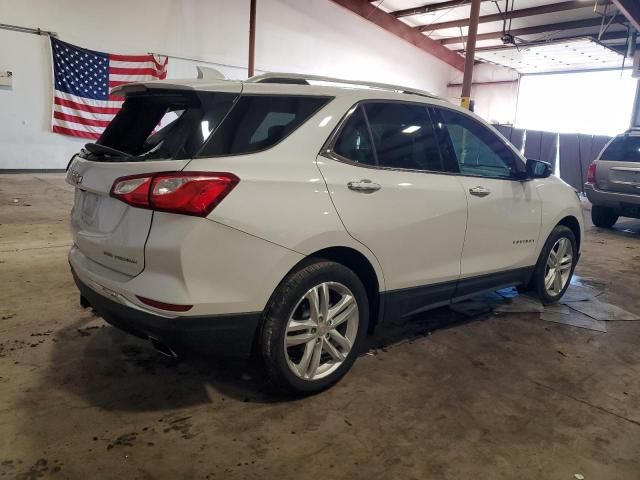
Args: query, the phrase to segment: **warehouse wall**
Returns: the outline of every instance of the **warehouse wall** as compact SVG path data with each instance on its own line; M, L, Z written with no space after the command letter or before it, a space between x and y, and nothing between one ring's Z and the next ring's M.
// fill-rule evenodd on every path
M230 78L246 79L249 0L111 0L107 2L80 0L23 0L19 1L0 0L3 23L56 31L60 39L86 48L114 53L130 54L155 52L206 60L231 65L218 68ZM451 67L328 0L258 0L256 68L260 71L282 71L319 74L402 84L425 89L446 96L448 82L454 73ZM37 169L64 168L69 158L86 141L51 133L50 126L52 88L50 51L48 37L0 30L0 70L12 70L13 88L0 88L0 169L33 168ZM169 78L195 76L194 62L171 59L169 63Z

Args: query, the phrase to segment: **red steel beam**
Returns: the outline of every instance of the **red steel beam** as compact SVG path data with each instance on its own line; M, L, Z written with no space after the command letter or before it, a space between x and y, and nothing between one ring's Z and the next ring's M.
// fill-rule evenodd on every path
M573 0L559 3L514 10L508 14L508 18L513 19L558 12L581 8L593 8L583 0ZM464 18L460 19L414 27L421 32L429 31L428 32L450 28L465 27L469 25L469 18ZM502 12L479 17L479 23L486 23L503 21L505 16Z
M640 31L640 2L637 0L613 0L613 2L618 8L627 18L631 24L635 27L636 30Z
M520 81L518 80L499 80L497 81L488 81L472 82L473 87L474 86L493 85L502 85L518 83ZM462 87L464 83L448 83L447 87L451 88L452 87Z
M509 33L515 36L530 35L548 32L584 28L599 26L603 23L603 18L596 18L581 20L534 26L511 30ZM502 37L503 31L496 31L477 35L477 41L485 40L498 39ZM467 41L467 36L463 37L453 37L444 39L439 42L443 45L448 45L452 44L463 43ZM604 17L605 24L612 18L610 17Z
M335 3L351 11L419 48L429 54L437 58L461 71L464 69L464 60L462 56L443 46L438 42L429 38L391 15L369 4L368 0L331 0Z
M466 46L467 50L465 54L465 63L461 99L461 106L467 109L471 109L471 94L473 74L476 44L479 16L481 0L473 0L471 5L470 16L470 22L468 34L468 41Z

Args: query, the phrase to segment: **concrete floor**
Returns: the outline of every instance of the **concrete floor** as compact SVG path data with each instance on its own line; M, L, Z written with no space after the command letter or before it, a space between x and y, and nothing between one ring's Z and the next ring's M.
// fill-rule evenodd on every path
M66 223L73 196L60 175L0 175L0 476L6 478L260 478L513 479L574 479L578 473L589 479L640 479L640 322L609 322L607 334L541 321L536 314L485 315L468 320L445 308L404 324L389 326L370 340L375 349L359 359L352 371L338 386L316 397L293 401L275 396L247 363L200 359L175 364L162 358L145 343L117 331L79 307L77 293L68 270L66 254L71 242ZM640 314L640 221L622 221L613 232L589 227L577 273L588 283L604 290L603 299Z

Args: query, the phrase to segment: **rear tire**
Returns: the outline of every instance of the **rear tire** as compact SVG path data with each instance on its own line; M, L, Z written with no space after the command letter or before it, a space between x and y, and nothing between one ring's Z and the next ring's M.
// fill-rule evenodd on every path
M260 350L269 378L280 388L295 395L311 395L322 391L334 385L349 371L356 359L366 335L369 318L369 306L365 288L356 274L345 266L331 261L317 260L289 274L276 289L265 312L265 317L260 339Z
M578 259L578 251L576 238L572 230L564 225L558 225L552 231L544 245L535 268L531 284L537 293L543 304L555 303L563 296L569 285Z
M594 225L600 228L610 228L618 221L619 215L611 208L593 205L592 207L591 214L592 221Z

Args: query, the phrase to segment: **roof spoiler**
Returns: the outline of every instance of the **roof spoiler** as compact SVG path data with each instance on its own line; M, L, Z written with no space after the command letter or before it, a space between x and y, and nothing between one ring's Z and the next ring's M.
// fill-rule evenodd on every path
M184 79L174 80L181 83L172 83L171 80L154 80L146 82L137 82L125 84L115 87L111 91L111 95L123 95L132 92L141 92L150 89L162 89L185 90L191 90L198 81L224 81L229 80L221 72L213 68L201 66L196 66L197 74L197 79ZM190 82L187 84L182 82Z
M193 90L193 87L186 85L172 83L164 81L158 81L154 82L144 82L124 84L113 88L110 92L111 95L125 96L125 94L135 92L144 92L148 90L157 89L187 90Z

